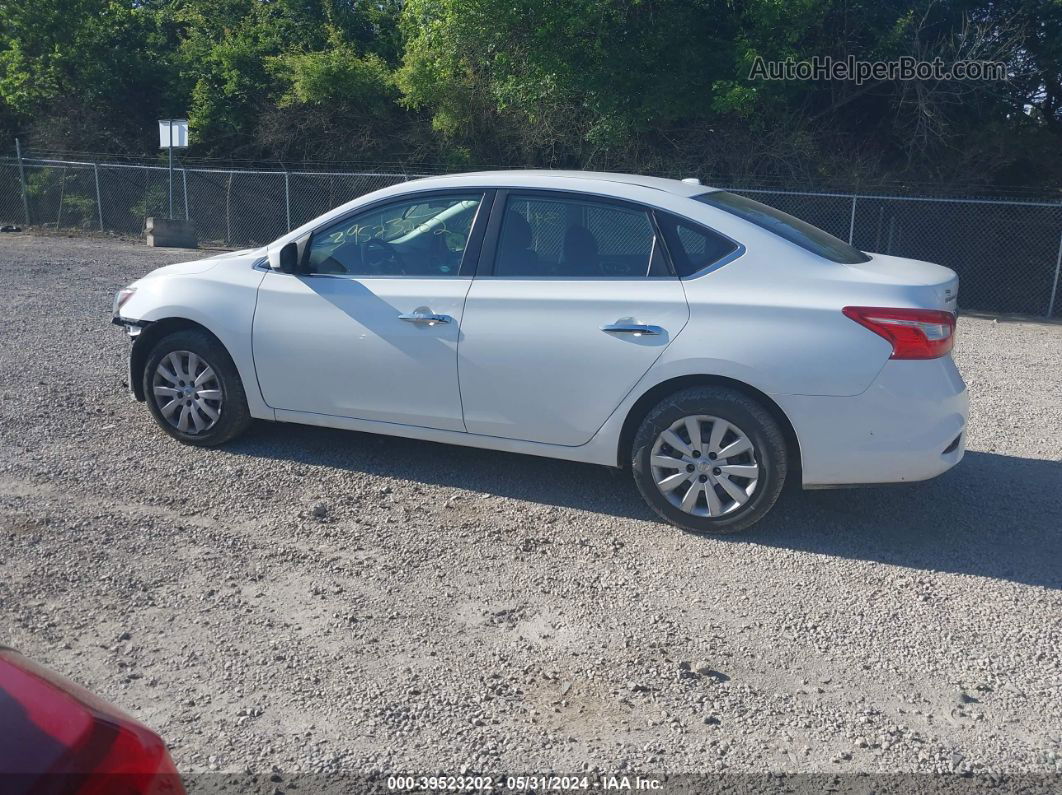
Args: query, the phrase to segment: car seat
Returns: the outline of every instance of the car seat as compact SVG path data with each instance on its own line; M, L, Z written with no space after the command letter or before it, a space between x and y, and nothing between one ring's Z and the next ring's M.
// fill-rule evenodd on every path
M600 275L599 252L598 244L594 236L587 228L578 225L568 226L564 237L560 271L561 275Z
M531 227L527 220L517 212L511 210L506 213L502 228L495 270L495 275L539 275L539 260L537 255L531 248L533 236Z

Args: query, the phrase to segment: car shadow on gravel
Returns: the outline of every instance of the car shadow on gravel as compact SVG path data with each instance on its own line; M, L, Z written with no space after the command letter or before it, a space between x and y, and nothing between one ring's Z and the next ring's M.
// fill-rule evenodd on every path
M640 498L628 473L594 465L403 438L285 423L255 423L249 433L225 446L224 450L246 455L294 461L308 465L332 467L419 483L463 489L548 505L573 508L630 519L659 521Z
M958 467L928 482L869 488L811 491L788 488L771 514L749 533L724 538L729 542L783 548L920 569L975 575L1058 589L1062 587L1062 463L970 451ZM251 433L224 448L232 453L291 461L480 492L536 503L584 510L621 518L660 523L662 533L672 531L644 505L627 473L592 465L385 436L286 424L257 423Z
M739 539L743 542L928 570L981 576L1062 590L1062 462L969 451L958 466L932 481L870 488L810 491L789 490L772 513L751 532Z

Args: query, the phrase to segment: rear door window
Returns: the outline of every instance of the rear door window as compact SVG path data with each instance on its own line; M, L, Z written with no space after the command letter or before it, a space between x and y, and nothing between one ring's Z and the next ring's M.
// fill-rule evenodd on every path
M578 279L648 277L667 274L666 265L654 228L647 211L595 199L565 198L542 194L512 194L506 202L495 258L494 275L502 277L574 278Z

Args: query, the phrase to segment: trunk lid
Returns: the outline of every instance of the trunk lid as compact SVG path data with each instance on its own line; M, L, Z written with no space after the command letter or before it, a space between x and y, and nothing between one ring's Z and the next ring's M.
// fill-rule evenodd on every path
M895 256L867 252L870 260L863 263L848 264L844 266L865 282L905 288L925 308L938 309L957 313L958 277L953 270L933 263Z

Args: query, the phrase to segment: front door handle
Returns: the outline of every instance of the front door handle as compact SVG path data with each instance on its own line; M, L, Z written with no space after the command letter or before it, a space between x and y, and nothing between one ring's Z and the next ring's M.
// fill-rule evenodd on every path
M664 329L659 326L635 323L619 322L602 326L601 330L607 333L624 334L629 334L635 336L647 336L660 335L664 334Z
M430 311L416 310L415 312L400 314L398 319L416 324L422 324L432 326L439 324L449 323L451 319L447 316L434 313Z

